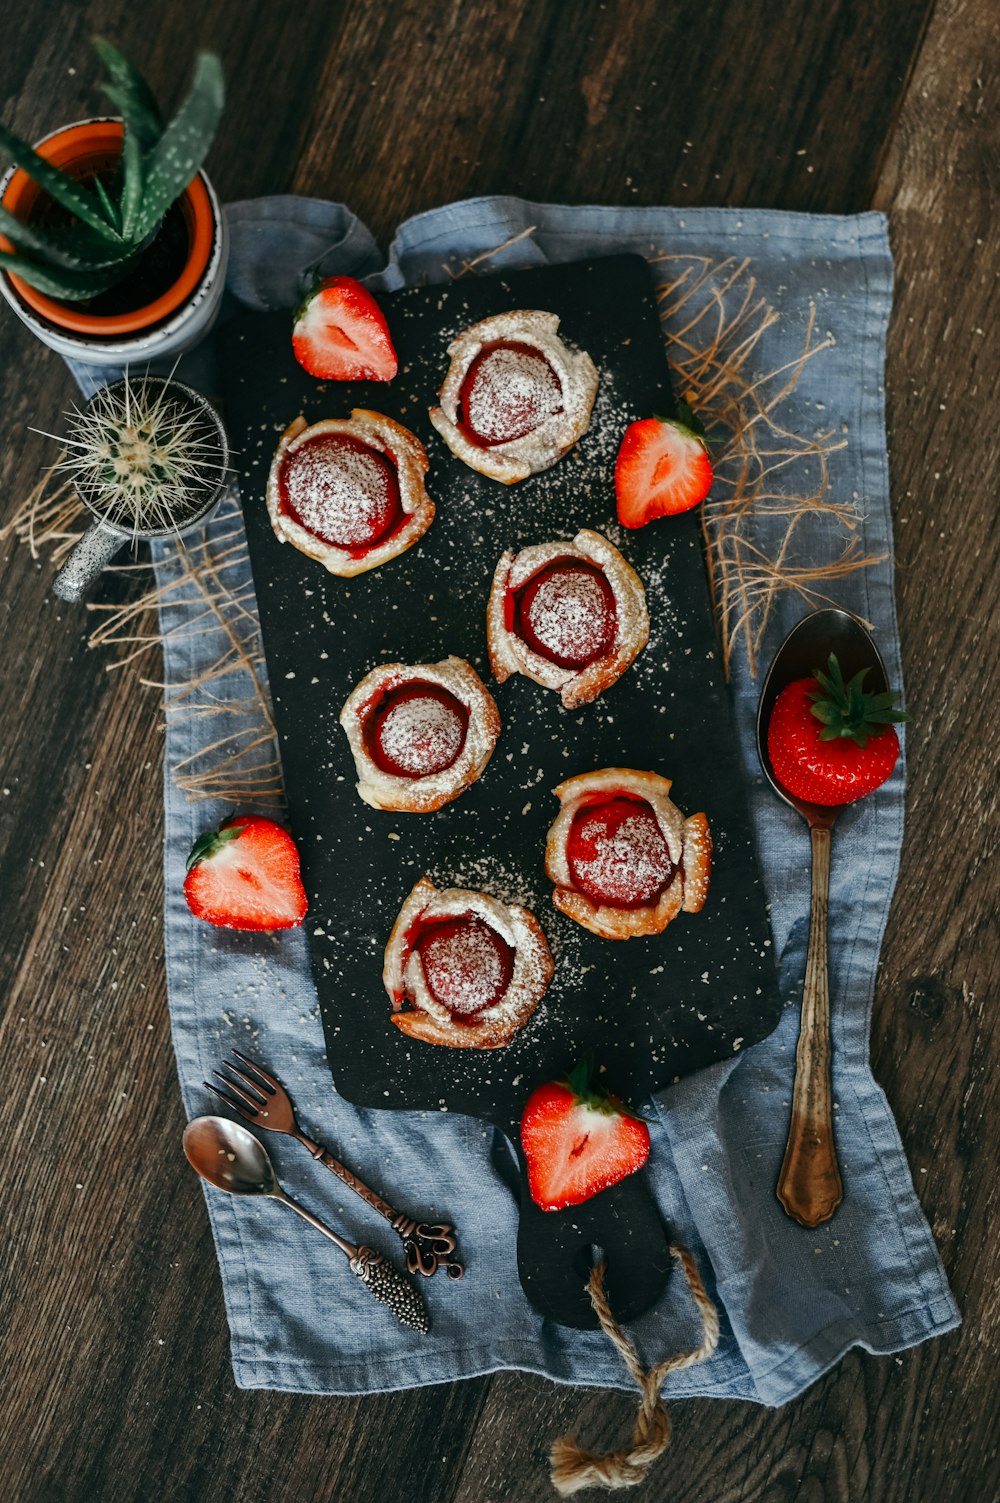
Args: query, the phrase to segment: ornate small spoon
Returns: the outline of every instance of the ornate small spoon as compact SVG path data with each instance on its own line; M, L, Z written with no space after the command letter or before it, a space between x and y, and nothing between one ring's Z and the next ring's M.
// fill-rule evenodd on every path
M183 1134L183 1146L187 1159L196 1172L216 1188L232 1194L264 1196L276 1199L291 1208L327 1237L347 1256L351 1270L366 1286L375 1299L388 1306L401 1323L421 1332L429 1331L429 1320L420 1295L410 1281L376 1251L366 1246L357 1247L342 1238L285 1193L278 1182L266 1151L254 1136L242 1126L220 1117L203 1116L190 1121Z
M808 615L790 632L775 657L761 692L757 720L757 747L761 766L776 793L805 819L810 829L812 856L810 928L798 1040L790 1128L776 1193L787 1214L805 1227L815 1227L830 1218L844 1197L836 1153L832 1113L830 1013L828 975L828 906L831 830L842 807L809 803L792 796L776 779L767 746L768 723L777 697L788 684L809 676L835 652L846 678L867 667L869 687L882 693L888 689L886 672L877 647L861 621L846 610L827 608Z

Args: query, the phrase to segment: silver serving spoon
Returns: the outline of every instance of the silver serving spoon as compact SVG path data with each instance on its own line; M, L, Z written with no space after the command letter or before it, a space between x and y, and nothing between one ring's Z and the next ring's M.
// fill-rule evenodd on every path
M776 793L803 817L810 829L812 856L810 928L797 1049L790 1129L775 1193L788 1215L804 1226L814 1227L829 1219L843 1199L843 1187L837 1160L832 1111L830 1013L828 975L828 906L831 830L843 806L824 806L797 799L776 780L767 745L768 723L778 695L790 682L810 676L817 667L825 668L830 652L836 653L846 680L866 666L870 670L864 687L880 693L889 689L885 669L877 647L861 621L846 610L828 607L806 616L788 635L772 663L761 693L757 719L757 747L761 766Z
M183 1133L184 1154L195 1171L216 1188L232 1194L271 1197L287 1205L333 1242L347 1256L351 1270L366 1286L375 1299L388 1306L401 1323L421 1332L429 1331L429 1318L419 1293L406 1277L376 1251L366 1246L357 1247L341 1237L284 1192L277 1180L269 1157L262 1145L247 1129L229 1120L215 1116L201 1116L191 1121Z

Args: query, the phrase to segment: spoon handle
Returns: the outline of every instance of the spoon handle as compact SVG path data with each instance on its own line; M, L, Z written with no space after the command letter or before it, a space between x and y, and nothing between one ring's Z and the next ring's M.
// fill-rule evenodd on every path
M790 1128L776 1193L787 1214L804 1227L816 1227L830 1218L844 1197L836 1153L832 1112L830 1012L828 974L828 907L831 830L815 825L811 827L812 867L810 929L797 1050Z
M423 1301L414 1285L377 1251L365 1245L355 1246L342 1238L306 1209L282 1190L272 1197L283 1202L333 1242L348 1258L351 1271L366 1287L374 1299L388 1307L400 1323L423 1333L429 1330L430 1323Z
M330 1240L350 1259L355 1258L358 1252L357 1247L341 1237L299 1203L287 1195L283 1190L271 1197L279 1200L293 1210L315 1228L321 1232Z

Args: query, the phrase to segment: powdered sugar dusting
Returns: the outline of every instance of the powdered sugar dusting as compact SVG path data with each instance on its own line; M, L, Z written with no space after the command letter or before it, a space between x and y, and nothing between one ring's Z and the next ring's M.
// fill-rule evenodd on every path
M614 802L582 811L575 821L570 834L568 860L574 881L581 891L597 903L626 907L655 901L674 869L664 837L650 806L636 804L633 812L623 812Z
M488 445L508 442L532 432L544 418L560 411L563 405L562 392L557 376L542 354L520 345L510 343L485 350L472 365L462 389L462 406L466 425L480 442Z
M461 751L466 732L464 720L458 709L437 697L425 694L400 700L390 705L379 726L378 739L380 749L387 762L398 772L411 777L420 777L439 772L452 765Z
M615 638L616 615L613 596L598 574L589 568L568 564L545 573L525 600L524 619L539 647L562 666L582 666L607 652Z
M304 528L324 540L346 548L363 548L375 544L394 526L400 515L399 487L389 460L359 441L343 435L321 435L288 452L281 472L283 499L294 517Z
M540 867L528 875L506 859L502 843L495 841L474 854L449 851L445 861L427 873L434 882L444 888L455 885L468 890L482 890L507 907L517 905L535 911L548 905L549 891Z
M452 1012L464 1015L476 1014L496 1004L507 990L513 969L513 953L505 941L480 919L470 915L455 923L443 924L420 941L418 948L427 984L437 999Z

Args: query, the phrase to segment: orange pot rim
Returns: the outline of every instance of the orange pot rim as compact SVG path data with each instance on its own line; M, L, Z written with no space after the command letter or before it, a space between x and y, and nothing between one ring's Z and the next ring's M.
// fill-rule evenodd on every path
M187 302L202 279L209 264L215 235L215 219L211 198L203 173L198 173L179 200L187 224L189 239L187 257L181 275L159 298L139 308L114 315L95 315L45 295L8 269L5 274L22 300L35 312L58 327L79 334L102 337L112 337L140 333L164 321ZM34 146L38 154L55 165L63 168L82 157L95 157L119 148L124 134L123 122L115 119L93 119L72 124L52 133ZM23 168L14 171L2 197L2 206L17 217L26 218L42 190ZM0 236L0 247L13 248Z

